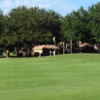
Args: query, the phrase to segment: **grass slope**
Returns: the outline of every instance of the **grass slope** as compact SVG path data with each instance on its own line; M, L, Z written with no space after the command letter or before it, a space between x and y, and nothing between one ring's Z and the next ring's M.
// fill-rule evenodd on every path
M75 54L69 55L71 54L68 54L64 55L59 55L54 58L53 56L48 57L34 58L0 58L0 100L100 100L100 55L98 54Z

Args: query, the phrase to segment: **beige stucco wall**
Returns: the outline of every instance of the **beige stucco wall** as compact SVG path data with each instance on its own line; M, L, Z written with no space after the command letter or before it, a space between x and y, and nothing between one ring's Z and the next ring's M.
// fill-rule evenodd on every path
M34 50L34 52L39 53L43 53L43 50Z

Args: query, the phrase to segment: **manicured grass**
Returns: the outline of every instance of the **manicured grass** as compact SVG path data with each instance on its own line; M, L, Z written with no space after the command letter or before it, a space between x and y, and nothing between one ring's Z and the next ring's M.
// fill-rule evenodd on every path
M0 58L0 100L100 100L100 54L68 54L64 55L61 55L55 56L55 59L53 56L37 58Z

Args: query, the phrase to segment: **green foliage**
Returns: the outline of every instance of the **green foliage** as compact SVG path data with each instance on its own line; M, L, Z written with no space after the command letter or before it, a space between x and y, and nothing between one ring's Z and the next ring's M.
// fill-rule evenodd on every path
M12 11L6 16L5 15L6 24L6 28L4 36L5 36L5 40L7 44L18 45L25 45L27 44L29 46L33 44L48 43L50 43L52 41L52 37L55 36L59 36L60 32L59 34L60 26L60 18L59 14L58 14L53 11L47 11L44 9L40 9L37 7L32 8L28 8L24 6L20 7L10 10ZM59 37L58 38L59 40Z
M2 51L3 52L1 47L0 50L0 55L2 55Z
M90 21L91 31L92 36L93 34L93 38L96 42L100 42L100 3L98 3L89 7Z
M4 44L3 43L2 36L4 32L5 25L4 22L4 18L3 13L0 9L0 45Z
M74 39L75 34L74 36L75 33L72 31L74 31L73 24L73 20L71 16L71 13L69 16L69 14L66 16L65 17L63 20L62 27L63 27L62 30L64 31L62 31L64 35L64 38L68 40L70 40Z
M74 11L70 14L66 15L64 19L64 23L63 27L64 25L65 36L67 40L80 40L89 42L90 40L89 34L90 30L89 28L88 30L88 17L89 15L87 11L83 9L85 8L81 7L78 11Z
M64 17L63 17L57 13L52 10L47 11L46 9L41 9L37 7L34 7L28 8L24 6L20 6L11 10L8 14L8 15L3 16L3 14L1 10L0 12L0 45L4 45L7 48L11 46L9 45L13 45L15 47L20 48L23 46L30 46L38 44L46 44L53 43L52 39L55 35L56 39L56 41L57 43L63 39L68 41L71 40L78 41L80 40L84 42L88 42L93 44L99 42L100 42L100 2L97 2L99 3L89 6L87 10L86 10L82 7L81 7L76 11L71 12L73 13L68 14Z
M63 25L62 23L63 28L63 32L66 39L67 40L80 40L84 42L91 42L93 43L100 42L100 16L99 18L100 14L100 3L96 3L98 4L93 5L88 8L88 10L86 10L82 7L76 11L74 11L70 14L66 15L63 21Z

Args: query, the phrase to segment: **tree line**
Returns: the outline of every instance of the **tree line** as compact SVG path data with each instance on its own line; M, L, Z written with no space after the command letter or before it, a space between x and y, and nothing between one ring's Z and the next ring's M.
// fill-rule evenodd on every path
M47 11L46 9L41 9L38 7L34 7L28 8L25 6L20 6L11 10L7 15L3 15L3 11L0 10L0 51L6 50L7 49L11 50L15 48L17 52L21 47L26 47L26 46L30 48L35 45L42 44L51 44L53 43L52 39L55 35L56 39L56 41L57 43L64 40L65 41L71 41L69 40L76 41L80 41L87 42L92 44L96 44L100 42L100 2L96 3L98 4L94 4L88 7L88 9L84 9L84 7L81 7L76 11L73 10L70 14L68 14L64 17L52 10Z

